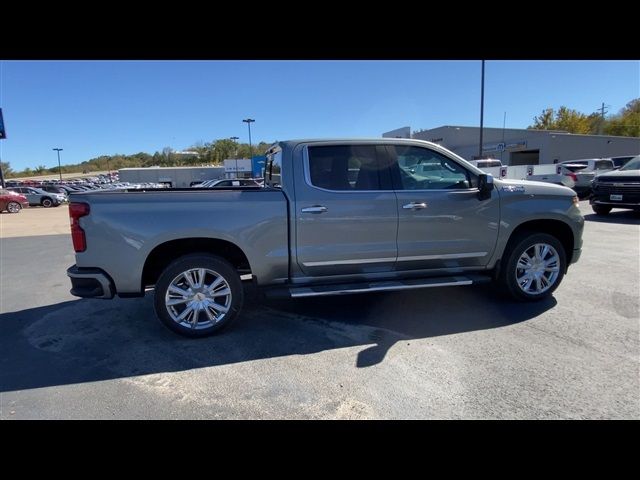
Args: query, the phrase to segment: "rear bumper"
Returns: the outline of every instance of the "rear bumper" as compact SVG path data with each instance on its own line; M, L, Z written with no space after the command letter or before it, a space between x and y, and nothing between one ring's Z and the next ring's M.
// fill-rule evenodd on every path
M105 272L97 268L81 268L74 265L67 270L67 274L70 278L72 286L70 293L75 296L83 298L91 298L110 299L114 297L115 289L113 282Z

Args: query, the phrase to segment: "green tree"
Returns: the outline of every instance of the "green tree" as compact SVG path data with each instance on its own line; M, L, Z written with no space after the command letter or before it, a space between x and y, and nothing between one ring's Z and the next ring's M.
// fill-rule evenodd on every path
M552 108L548 108L542 111L540 116L534 117L534 123L527 128L529 129L550 130L555 128L554 123L554 111Z
M11 167L9 162L0 162L0 167L2 170L5 177L8 177L12 175L13 174L13 170Z
M604 132L609 135L629 136L640 137L640 98L636 98L628 103L618 114L611 117L604 127Z
M37 175L42 175L47 171L47 167L43 165L39 165L34 169L34 173Z
M557 112L550 108L544 110L539 117L534 117L534 124L529 126L530 129L551 130L560 130L567 131L571 133L586 134L591 133L591 130L593 121L591 117L562 105Z

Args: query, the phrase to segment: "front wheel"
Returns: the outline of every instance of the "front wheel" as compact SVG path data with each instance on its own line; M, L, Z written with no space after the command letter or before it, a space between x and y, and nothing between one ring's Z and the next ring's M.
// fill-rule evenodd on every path
M190 337L206 337L231 324L240 312L243 302L243 290L239 275L232 265L222 258L206 254L194 254L181 257L170 264L162 273L156 284L154 306L159 319L170 329L179 334Z
M564 248L560 241L555 237L544 233L529 233L514 239L507 247L498 280L500 284L509 295L519 301L536 301L550 296L562 281L566 267L566 256Z
M15 202L9 202L7 205L7 211L10 213L19 213L22 207L19 203Z
M609 214L612 209L612 207L604 205L593 204L592 207L593 211L598 215L605 215Z
M48 208L52 206L53 204L52 200L48 198L44 198L41 202L42 206L46 208Z

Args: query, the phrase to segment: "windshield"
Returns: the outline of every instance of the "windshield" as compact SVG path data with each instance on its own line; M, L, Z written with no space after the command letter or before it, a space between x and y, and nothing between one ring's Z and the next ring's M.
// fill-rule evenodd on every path
M632 170L636 170L640 169L640 156L636 156L625 165L621 168L618 170L623 171Z

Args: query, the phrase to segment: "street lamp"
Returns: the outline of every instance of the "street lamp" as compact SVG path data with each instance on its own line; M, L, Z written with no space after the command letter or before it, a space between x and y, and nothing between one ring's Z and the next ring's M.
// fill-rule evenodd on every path
M481 75L481 95L480 118L480 127L479 150L479 159L483 158L483 127L484 105L484 95L485 73L485 60L482 60Z
M54 148L51 150L57 151L57 156L59 167L59 178L61 182L62 180L61 168L60 155L60 151L64 150L61 148Z
M252 150L251 133L250 124L256 121L255 120L250 118L249 118L241 120L246 123L247 123L248 127L249 140L250 154L249 156L251 160L252 154Z
M236 145L234 154L235 160L235 175L237 179L238 177L238 168L237 159L237 140L239 140L239 137L235 136L230 137L230 138Z

